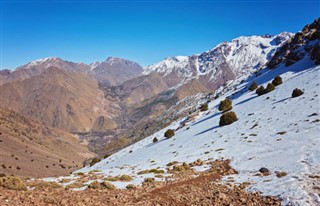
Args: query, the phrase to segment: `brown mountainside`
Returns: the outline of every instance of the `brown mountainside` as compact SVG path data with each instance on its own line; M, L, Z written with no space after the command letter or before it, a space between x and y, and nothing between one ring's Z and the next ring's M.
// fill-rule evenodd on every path
M46 126L40 122L21 115L11 110L5 109L0 107L0 172L9 175L13 174L16 175L28 177L41 177L48 176L65 175L74 170L81 167L84 160L93 156L93 153L89 152L87 148L79 143L79 139L72 135L60 130L51 128Z
M9 108L22 114L40 120L50 126L72 132L79 132L90 131L99 116L103 116L110 117L117 108L112 105L104 96L103 92L98 87L98 83L84 74L77 72L67 72L61 69L54 67L50 67L39 75L20 81L16 81L4 84L0 88L1 107Z

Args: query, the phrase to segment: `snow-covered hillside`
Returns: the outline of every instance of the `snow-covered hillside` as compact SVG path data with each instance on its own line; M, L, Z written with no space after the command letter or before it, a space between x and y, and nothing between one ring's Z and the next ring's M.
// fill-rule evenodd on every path
M280 47L293 35L287 32L283 32L278 35L273 36L269 35L259 36L244 36L234 39L230 42L223 42L212 49L199 55L170 57L162 61L144 68L144 74L148 74L155 72L162 74L164 77L174 72L183 81L198 77L202 75L210 75L210 80L214 81L217 76L217 73L222 72L219 70L231 70L234 76L237 77L241 75L248 74L260 68L265 65L279 47Z
M198 159L204 160L213 159L231 159L231 166L240 173L232 176L237 183L250 182L249 191L261 191L263 195L272 195L282 198L284 204L297 205L315 205L320 204L320 197L318 196L320 163L320 113L319 109L320 101L319 95L320 87L320 66L314 66L310 59L306 58L289 67L281 66L274 70L268 71L256 78L245 82L237 86L238 90L228 92L219 98L209 103L209 112L200 112L194 120L176 131L174 137L167 139L162 136L168 128L177 129L185 118L174 123L151 136L114 154L91 167L86 167L76 172L82 172L87 173L93 170L100 170L104 176L128 174L134 178L131 182L117 182L113 183L119 188L123 188L130 183L139 184L147 177L154 177L154 174L146 174L138 175L138 171L157 168L166 170L166 165L170 162L174 161L190 163ZM217 109L218 103L227 96L233 98L233 111L238 115L238 121L228 126L219 127L219 121L221 114ZM277 75L281 75L283 83L270 93L260 96L247 90L248 85L255 81L264 86ZM304 95L291 99L291 94L294 88L304 89ZM258 176L261 167L269 168L271 174L267 176ZM276 174L283 171L287 176L279 178ZM160 140L156 144L152 141L155 136ZM199 170L205 170L207 166L198 167ZM231 177L226 177L224 181L229 181ZM72 175L68 178L76 178L76 175Z

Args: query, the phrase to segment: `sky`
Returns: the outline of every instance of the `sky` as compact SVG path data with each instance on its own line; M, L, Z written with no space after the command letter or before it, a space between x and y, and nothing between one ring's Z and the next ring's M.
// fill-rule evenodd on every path
M320 1L309 0L299 1L278 1L274 0L258 1L251 0L241 1L186 0L164 1L157 0L149 1L143 0L135 1L121 0L117 1L113 0L86 1L66 0L54 1L1 0L1 48L0 69L14 69L33 60L52 56L75 62L91 63L97 61L103 61L110 56L125 58L137 62L143 66L155 63L169 56L190 55L204 52L224 41L230 41L234 38L241 36L271 34L277 34L284 31L297 32L305 25L320 17Z

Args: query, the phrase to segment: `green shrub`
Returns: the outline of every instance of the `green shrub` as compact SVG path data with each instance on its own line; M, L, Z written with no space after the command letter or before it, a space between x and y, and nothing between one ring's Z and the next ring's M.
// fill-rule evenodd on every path
M255 81L250 85L249 90L252 91L256 90L258 86L258 85Z
M153 144L154 143L158 142L158 140L156 136L153 140Z
M232 101L230 99L226 98L225 100L221 101L218 109L220 110L218 111L222 111L224 112L228 111L232 109Z
M297 88L293 90L292 94L292 98L300 96L304 93L303 91Z
M275 86L277 86L282 84L282 78L279 76L277 76L273 79L272 84Z
M174 136L175 135L174 130L170 129L169 129L165 132L164 137L166 137L168 139Z
M97 163L101 161L99 158L96 157L92 159L90 163L90 166L92 166Z
M224 113L220 118L219 126L220 124L220 126L229 125L238 120L236 115L235 113L231 111L231 112Z
M268 83L268 84L264 92L264 94L268 93L274 90L275 88L275 87L272 83Z
M202 104L199 109L201 110L199 111L207 111L208 109L208 104L206 103L204 104Z
M263 95L265 91L264 87L263 86L259 86L261 87L257 88L256 93L258 96Z

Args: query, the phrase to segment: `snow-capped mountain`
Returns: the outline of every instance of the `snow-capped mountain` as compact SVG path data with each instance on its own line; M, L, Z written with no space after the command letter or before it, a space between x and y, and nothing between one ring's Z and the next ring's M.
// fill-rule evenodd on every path
M127 80L135 77L140 75L142 71L142 67L138 63L124 59L120 58L110 57L104 61L100 62L96 62L88 65L84 63L77 63L69 61L63 60L57 57L49 57L32 61L24 65L20 66L15 70L10 72L0 72L0 85L10 81L26 79L40 74L45 70L51 67L56 67L69 72L82 72L87 74L92 77L109 85L114 85L119 84Z
M220 78L219 74L224 73L226 74L226 79L232 79L241 75L248 74L259 69L265 65L279 47L281 47L293 34L287 32L283 32L278 35L272 36L268 35L260 36L244 36L234 39L230 42L223 42L212 49L199 55L185 56L170 57L158 63L145 67L143 73L148 74L155 72L162 74L164 76L168 76L173 74L177 75L180 80L183 81L189 80L193 78L197 78L204 75L209 76L209 81L213 82Z
M320 144L318 136L319 132L319 116L318 111L319 99L318 94L319 88L320 66L314 66L314 62L309 57L305 57L295 64L288 67L282 64L276 70L264 70L261 75L240 84L228 86L233 88L237 85L237 91L231 90L209 103L209 111L190 114L193 118L185 117L174 122L165 128L146 138L114 154L91 167L88 166L75 172L74 175L49 180L59 181L65 177L75 181L79 178L76 174L81 172L88 176L91 171L97 171L99 175L98 182L112 174L113 176L128 175L134 178L128 182L114 181L113 184L120 188L124 188L129 184L141 184L145 178L154 178L160 181L170 177L167 164L175 161L180 163L184 162L188 164L198 159L205 161L212 159L230 159L232 167L240 173L224 178L224 181L230 184L247 182L251 184L246 188L250 191L261 191L263 195L271 195L279 197L285 205L316 205L320 203L316 189L320 185L315 178L319 170ZM233 111L237 114L238 120L231 125L219 127L219 121L221 114L217 109L220 101L228 97L233 97ZM273 91L262 96L257 96L255 92L249 91L248 86L254 81L265 86L277 75L281 75L284 82ZM141 171L149 170L155 168L165 171L162 178L152 173L141 173ZM304 90L303 96L291 99L291 93L296 87ZM169 139L165 138L164 134L167 129L175 129L175 136ZM259 169L263 167L267 168L271 174L265 175L259 175ZM194 169L203 171L211 168L206 166L199 166ZM81 189L84 189L94 180L90 179ZM153 140L156 137L159 141L154 144ZM240 95L233 96L234 92ZM280 171L283 176L279 176Z

